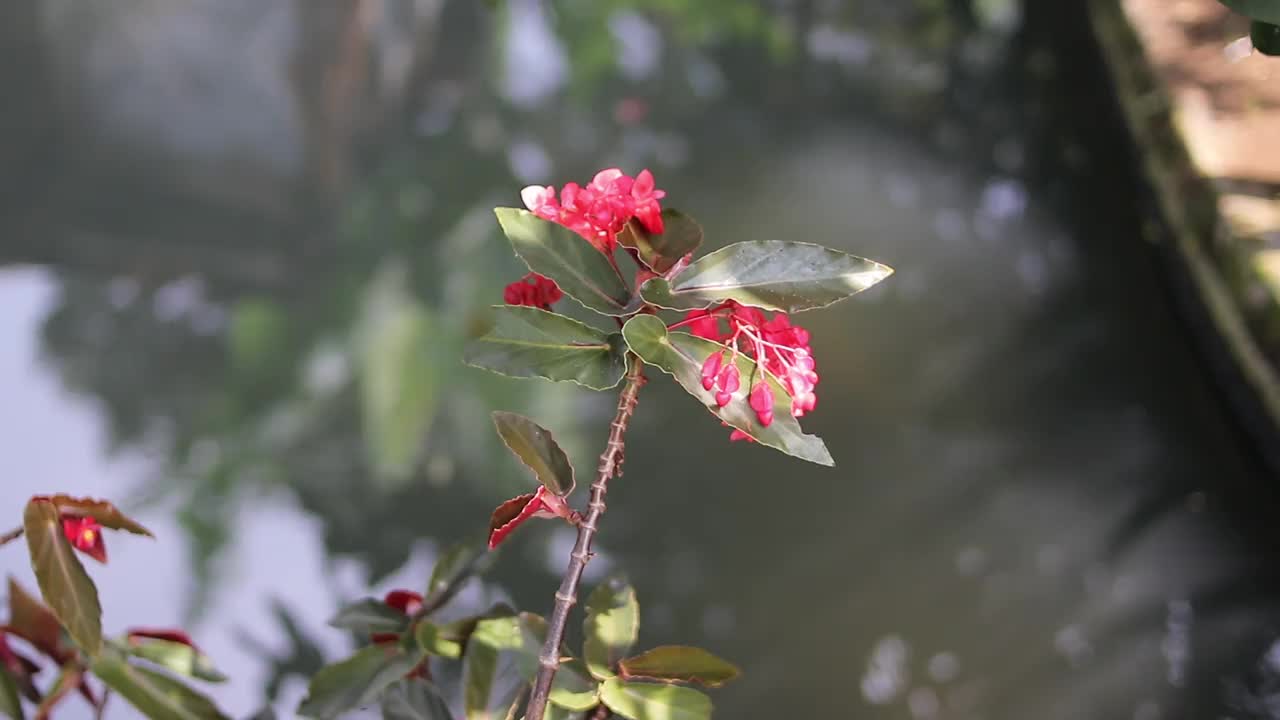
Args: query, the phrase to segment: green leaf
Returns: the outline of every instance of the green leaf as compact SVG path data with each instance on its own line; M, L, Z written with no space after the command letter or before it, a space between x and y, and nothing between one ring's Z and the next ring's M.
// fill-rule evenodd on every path
M1275 25L1280 25L1280 0L1220 0L1224 5L1236 12L1254 20L1258 20Z
M419 647L428 654L454 659L460 657L462 652L462 644L456 640L447 637L447 632L443 631L441 627L422 619L418 624L415 631L415 637Z
M185 676L216 683L225 682L228 678L217 669L212 660L206 654L184 643L164 639L136 637L126 642L127 653L151 662Z
M394 490L408 480L420 461L437 408L442 370L450 362L441 351L441 331L434 315L411 293L402 267L392 265L382 269L371 283L355 337L359 363L359 380L366 451L376 477L386 490Z
M26 720L20 697L16 680L4 666L0 664L0 714L15 720Z
M728 300L766 309L794 313L826 306L869 288L892 274L892 269L884 265L815 244L783 241L756 241L735 243L697 259L669 280L664 278L651 278L641 288L641 296L648 302L667 309L688 310L704 308Z
M620 678L612 678L604 681L601 687L601 699L613 712L630 720L706 720L711 717L712 705L709 697L695 689L665 684L654 684L625 681Z
M613 666L627 654L637 639L639 627L639 608L634 589L625 580L615 577L604 582L591 593L586 604L586 617L584 623L584 655L591 676L601 679L613 677Z
M8 593L9 611L8 630L23 639L42 652L52 657L62 657L62 629L57 616L47 607L27 592L11 575L8 581Z
M513 208L496 208L494 213L517 254L532 271L555 281L563 292L587 308L606 315L622 316L631 299L630 289L615 265L599 250L586 240L564 226L538 217L526 210Z
M703 231L697 222L677 210L669 209L661 211L665 231L659 235L651 235L638 220L632 219L617 236L619 244L636 250L641 261L656 273L665 274L682 258L695 250L702 243Z
M424 657L419 653L406 651L400 644L389 643L365 647L346 660L324 667L312 677L307 696L298 708L298 715L324 720L339 717L344 713L373 704L387 688L413 670Z
M1274 24L1259 20L1252 20L1250 38L1254 48L1263 54L1271 56L1280 56L1280 24Z
M484 543L464 542L452 546L443 553L434 567L423 602L426 608L437 608L443 605L460 590L464 582L474 576L482 574L487 571L494 561L496 555L487 551Z
M544 720L585 720L585 714L567 709L554 704L549 704L544 715Z
M665 682L689 682L711 687L719 687L736 678L740 673L739 668L701 648L682 646L661 646L619 662L619 675L626 679L644 679Z
M382 699L381 708L384 720L452 720L452 715L438 688L425 680L417 679L403 679L388 688Z
M63 533L59 510L53 503L46 500L34 499L27 504L24 514L24 525L31 562L43 597L62 625L81 649L92 656L100 652L102 644L101 610L96 587L76 556L75 551Z
M757 372L755 362L740 353L736 363L742 378L742 387L725 407L717 407L713 394L701 386L701 367L711 354L728 350L724 345L681 332L668 332L663 322L654 315L640 315L630 319L624 328L624 334L631 349L646 362L672 375L683 388L701 402L714 415L729 425L746 433L761 444L801 459L827 466L834 464L824 442L816 436L803 433L798 422L791 413L790 397L772 374L762 371L773 392L775 401L773 422L767 427L760 426L747 400L750 386L748 380Z
M478 622L468 642L463 661L464 706L467 720L499 720L506 717L525 685L519 673L519 659L524 643L518 618L511 616L483 619Z
M551 432L529 419L516 413L497 411L492 414L495 426L504 443L537 477L540 482L551 492L562 497L569 495L575 487L574 469L566 454L555 440Z
M401 633L408 629L410 619L399 611L374 598L368 598L341 608L336 616L327 623L332 627L349 630L365 635L380 633Z
M599 704L597 683L591 676L584 661L574 658L562 661L555 676L549 698L552 704L574 711L585 711ZM545 619L533 613L520 613L519 619L524 641L519 661L520 672L526 681L533 681L539 669L539 656L546 639L547 627ZM566 656L562 649L561 655L562 659Z
M62 494L58 494L44 498L55 505L60 513L91 517L104 527L111 529L122 530L139 535L154 537L152 532L123 513L112 502L87 498L77 498Z
M486 333L467 344L464 360L470 365L513 377L539 377L555 381L571 381L595 390L611 389L620 382L625 372L624 344L618 334L608 334L567 317L536 308L519 306L494 306L493 310L493 325Z
M219 720L225 717L211 700L177 680L161 673L130 665L112 652L101 656L94 661L91 667L92 671L103 683L123 697L144 715L152 720Z

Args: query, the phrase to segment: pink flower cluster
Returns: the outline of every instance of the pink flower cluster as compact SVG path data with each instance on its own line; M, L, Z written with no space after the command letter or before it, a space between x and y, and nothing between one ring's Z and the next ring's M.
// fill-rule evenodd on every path
M556 222L578 233L603 252L611 255L614 250L617 235L634 216L649 233L658 234L663 232L660 201L665 195L664 191L656 189L654 178L648 169L642 170L634 179L615 167L599 171L587 185L581 186L576 183L567 183L560 192L558 197L554 186L528 186L522 190L521 196L528 209L539 217Z
M791 414L797 418L814 409L817 401L815 389L819 378L809 344L810 334L806 329L791 324L787 313L777 313L768 319L762 310L730 300L707 309L690 311L683 321L671 327L688 326L691 334L730 346L727 359L724 352L713 354L704 362L701 375L704 388L715 393L716 403L722 407L728 404L741 386L741 376L735 360L740 352L754 359L776 378L791 398ZM753 379L754 383L748 394L748 402L761 425L767 427L773 422L774 392L762 376ZM736 429L730 437L734 440L750 438Z
M535 307L550 311L551 305L563 297L563 293L553 280L538 274L530 272L520 279L506 286L504 292L505 304Z

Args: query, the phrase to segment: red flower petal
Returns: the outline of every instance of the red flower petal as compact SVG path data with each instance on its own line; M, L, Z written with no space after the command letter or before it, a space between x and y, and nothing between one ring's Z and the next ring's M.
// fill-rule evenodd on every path
M384 597L384 603L388 606L406 615L411 615L416 613L422 606L423 596L418 593L406 590L392 590Z
M61 516L64 534L70 542L76 549L101 563L106 564L107 556L103 537L102 528L94 518L65 514Z

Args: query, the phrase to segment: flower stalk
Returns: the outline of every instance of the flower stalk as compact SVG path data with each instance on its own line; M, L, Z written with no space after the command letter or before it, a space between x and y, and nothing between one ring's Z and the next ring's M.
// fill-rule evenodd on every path
M624 457L624 436L636 406L639 390L644 384L643 363L633 354L627 353L628 370L606 446L600 457L596 479L591 486L588 511L579 525L577 539L560 586L555 595L555 604L549 620L546 640L539 656L539 670L535 679L526 714L526 720L542 720L552 684L560 662L560 651L570 610L576 603L580 580L586 565L592 557L591 547L601 518L606 510L605 500L608 482L611 478L620 476Z

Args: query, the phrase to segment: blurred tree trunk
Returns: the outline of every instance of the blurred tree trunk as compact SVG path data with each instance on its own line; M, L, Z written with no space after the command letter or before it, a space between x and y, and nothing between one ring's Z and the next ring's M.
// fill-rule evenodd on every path
M362 126L373 119L368 109L376 105L371 90L371 46L370 29L381 15L382 3L378 0L337 0L322 3L311 0L296 0L298 46L293 57L290 76L293 82L298 114L302 127L304 155L304 200L324 208L347 185L351 171L354 142Z

